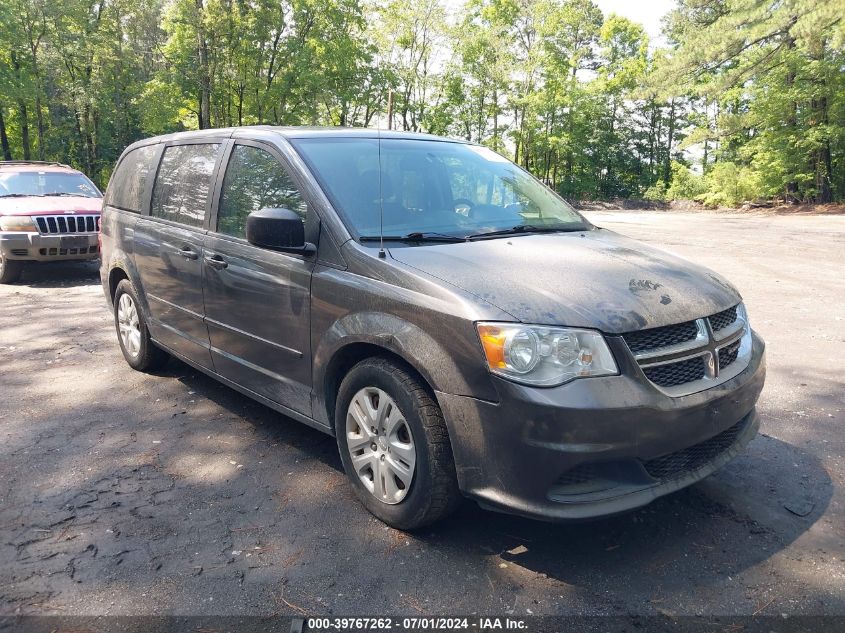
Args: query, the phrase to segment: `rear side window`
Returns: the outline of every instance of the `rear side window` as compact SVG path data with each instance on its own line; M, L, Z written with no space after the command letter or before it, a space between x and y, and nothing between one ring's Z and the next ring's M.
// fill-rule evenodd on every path
M218 213L218 232L237 237L245 237L246 218L251 212L266 208L286 208L295 212L305 219L306 205L299 191L280 163L268 152L255 147L244 145L236 145L232 153L223 183Z
M142 197L146 186L151 164L156 152L156 145L149 145L132 150L124 157L109 184L107 204L129 211L140 212L142 204Z
M193 144L170 146L165 149L154 185L151 209L152 216L195 227L202 227L210 188L210 181L220 144Z

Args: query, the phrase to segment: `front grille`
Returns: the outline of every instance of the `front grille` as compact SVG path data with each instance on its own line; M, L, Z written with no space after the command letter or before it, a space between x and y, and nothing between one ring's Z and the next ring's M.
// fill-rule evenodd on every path
M24 256L28 255L28 250L26 249L12 249L10 254L17 256Z
M683 323L622 334L624 340L644 374L652 383L674 397L685 395L708 387L708 381L714 385L725 381L720 379L721 372L740 360L741 340L735 340L746 331L740 304L712 315ZM743 368L736 366L725 374L725 380L734 375ZM716 351L718 341L725 346Z
M100 215L57 215L55 216L36 216L36 220L39 231L43 234L68 234L95 233L99 231Z
M734 323L737 319L737 306L733 307L713 315L708 318L713 331L717 332Z
M733 363L737 359L741 343L741 340L738 340L733 343L719 350L718 354L719 366L720 371Z
M730 428L705 441L685 449L643 462L644 467L650 476L660 480L675 479L706 464L731 447L735 442L743 427L745 419Z
M664 387L670 387L690 382L701 379L705 377L705 364L702 356L697 356L677 362L650 367L643 368L644 373L654 384Z
M695 339L698 333L698 329L695 320L683 323L628 333L622 336L633 353L647 352L656 349L687 342Z

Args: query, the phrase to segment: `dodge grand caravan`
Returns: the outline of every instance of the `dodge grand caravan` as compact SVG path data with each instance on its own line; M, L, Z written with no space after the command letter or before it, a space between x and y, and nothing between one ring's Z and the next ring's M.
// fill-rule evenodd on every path
M486 147L429 136L369 130L252 127L175 134L137 142L123 153L105 196L102 229L102 284L113 309L119 345L128 364L141 372L157 368L171 355L280 412L336 437L343 465L358 498L375 515L392 526L411 530L447 515L465 494L487 508L550 520L580 519L628 511L704 478L743 449L759 428L754 407L765 378L764 343L750 328L747 312L736 289L716 273L593 225L532 176Z

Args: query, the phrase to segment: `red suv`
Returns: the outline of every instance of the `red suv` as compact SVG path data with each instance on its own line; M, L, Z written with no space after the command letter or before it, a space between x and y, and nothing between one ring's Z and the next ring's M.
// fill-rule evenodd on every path
M98 236L102 195L93 182L80 172L63 164L32 161L0 161L0 283L11 283L18 280L27 261L85 260L96 259L99 255Z

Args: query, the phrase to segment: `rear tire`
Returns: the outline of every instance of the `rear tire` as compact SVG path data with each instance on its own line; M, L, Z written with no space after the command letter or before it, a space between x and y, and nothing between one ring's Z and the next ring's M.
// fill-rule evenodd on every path
M0 254L0 284L8 284L16 282L20 279L23 268L23 262L19 260L11 260Z
M387 524L397 529L414 530L438 521L456 510L461 501L448 431L440 408L420 379L405 367L387 358L375 357L363 361L354 366L342 381L338 394L335 416L335 427L338 446L345 471L358 498L371 513Z
M165 351L155 345L152 341L135 291L131 283L127 278L119 282L113 299L115 325L121 350L126 361L133 369L144 372L149 372L161 368L167 363L169 356Z

